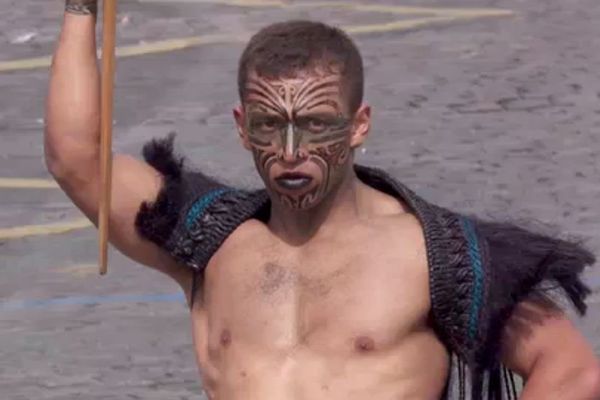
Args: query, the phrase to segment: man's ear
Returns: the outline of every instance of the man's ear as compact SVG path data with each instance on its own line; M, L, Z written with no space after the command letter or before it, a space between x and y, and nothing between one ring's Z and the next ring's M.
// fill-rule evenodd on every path
M246 128L245 115L244 110L242 105L237 105L233 110L233 115L236 123L236 127L242 144L245 149L251 150L250 143L248 137Z
M370 106L363 104L358 110L355 115L353 126L351 139L350 146L354 149L362 145L366 139L368 135L370 130L371 120L371 110Z

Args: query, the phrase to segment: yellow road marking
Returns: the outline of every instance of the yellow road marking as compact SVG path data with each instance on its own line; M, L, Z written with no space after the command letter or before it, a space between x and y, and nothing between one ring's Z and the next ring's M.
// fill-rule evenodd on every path
M371 24L342 27L352 34L360 34L401 31L438 23L480 18L505 17L515 15L511 10L475 8L446 8L420 7L332 2L322 2L293 4L282 1L239 0L177 0L185 2L228 5L242 7L280 7L285 8L308 7L330 7L347 8L359 12L373 12L397 15L412 15L421 17L385 23ZM116 53L119 58L169 52L209 44L242 42L248 39L250 32L237 35L227 34L219 34L173 39L120 47L116 49ZM0 62L0 72L7 72L47 67L51 65L52 58L48 56ZM176 2L161 0L141 0L145 2Z
M73 276L82 278L93 275L97 275L98 268L96 264L87 263L89 264L78 264L66 267L58 268L54 270L56 272L69 274Z
M286 1L270 0L138 0L139 2L146 3L182 3L205 4L213 4L233 6L242 7L285 7L294 5Z
M423 14L435 16L474 17L492 17L511 16L515 14L512 10L489 8L449 8L427 7L407 6L383 4L373 4L351 3L327 1L318 2L291 4L285 5L288 7L325 7L346 8L361 12L371 12L400 15L416 15ZM145 1L153 1L157 2L163 0L142 0Z
M182 3L205 4L212 4L243 7L276 7L291 8L298 7L321 8L325 7L338 8L346 8L353 9L357 11L366 12L392 13L398 15L430 14L437 15L441 14L458 16L475 15L513 15L514 13L509 10L490 8L455 8L433 7L407 6L384 4L369 4L349 2L333 1L326 1L297 3L289 1L273 0L137 0L143 3Z
M234 35L218 34L220 35L209 35L194 37L170 39L134 45L118 47L116 50L116 55L121 58L135 56L150 54L169 52L202 45L223 43L238 42L244 41L245 37L241 37ZM52 64L52 56L42 57L0 62L0 72L8 72L48 67ZM98 57L102 56L99 49Z
M347 26L341 28L349 34L373 33L380 32L385 32L405 30L413 29L435 23L448 22L456 19L452 17L445 17L427 17L416 19L400 20L387 23L382 23L367 25Z
M0 178L0 189L55 189L59 187L57 183L53 180L35 179L9 178Z
M4 61L0 62L0 72L8 72L13 71L33 69L47 67L51 65L52 57L50 56L45 56L43 57L32 58L26 59L22 59L10 61Z
M242 36L227 34L215 34L213 35L209 35L194 37L172 39L121 47L116 49L116 55L120 57L126 57L174 51L202 45L223 43L238 42L243 41L247 36ZM0 65L0 72L1 70L1 63Z
M0 240L24 238L25 237L43 235L66 233L75 230L93 226L89 220L85 219L79 219L77 220L61 223L38 225L29 225L7 228L0 228Z
M425 14L437 16L451 16L463 18L468 17L493 17L510 16L514 15L513 10L489 8L454 8L432 7L407 6L383 4L368 4L348 2L332 1L293 3L289 1L265 0L137 0L143 3L184 3L207 4L213 4L243 7L263 7L300 8L346 8L361 12L366 12L389 13L397 15L412 15Z

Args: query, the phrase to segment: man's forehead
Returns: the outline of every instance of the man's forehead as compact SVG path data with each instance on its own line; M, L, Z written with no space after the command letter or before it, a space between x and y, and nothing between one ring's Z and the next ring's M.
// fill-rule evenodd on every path
M252 81L259 81L263 83L266 83L272 86L279 86L283 85L293 87L297 87L312 83L325 82L341 85L342 79L341 74L335 73L328 73L317 71L306 71L302 70L284 75L275 77L262 75L254 71L250 72L246 84L247 85L251 84Z

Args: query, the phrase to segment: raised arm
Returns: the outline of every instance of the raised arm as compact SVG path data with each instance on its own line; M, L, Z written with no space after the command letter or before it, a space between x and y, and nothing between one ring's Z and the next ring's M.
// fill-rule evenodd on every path
M95 33L97 1L93 0L66 0L66 10L59 42L53 59L46 112L45 145L46 164L50 172L78 208L96 225L100 193L99 161L100 103L100 78L97 63ZM132 157L116 154L113 159L113 191L110 215L110 242L128 257L166 273L187 289L189 284L191 273L175 264L169 255L154 244L139 236L135 228L135 219L141 203L155 200L162 185L162 175L148 164Z

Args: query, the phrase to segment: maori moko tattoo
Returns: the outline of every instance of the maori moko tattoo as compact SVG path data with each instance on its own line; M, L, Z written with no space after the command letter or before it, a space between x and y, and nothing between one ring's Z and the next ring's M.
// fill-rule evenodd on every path
M303 209L312 207L325 197L341 180L350 157L350 132L353 118L344 114L341 78L338 74L323 76L301 79L268 79L258 76L251 77L246 84L246 129L249 143L253 152L258 171L272 193L277 194L281 202L292 208Z

